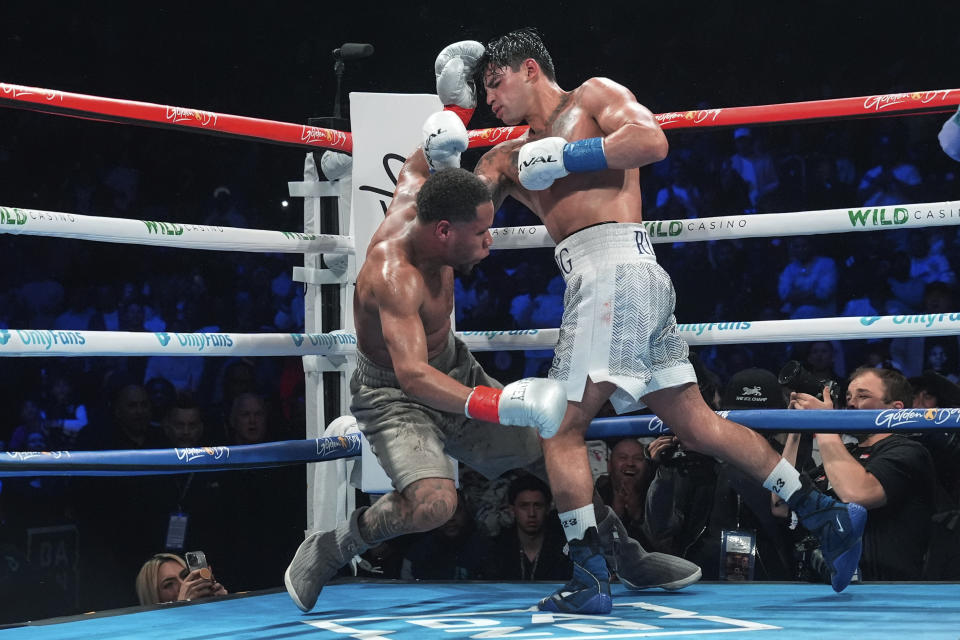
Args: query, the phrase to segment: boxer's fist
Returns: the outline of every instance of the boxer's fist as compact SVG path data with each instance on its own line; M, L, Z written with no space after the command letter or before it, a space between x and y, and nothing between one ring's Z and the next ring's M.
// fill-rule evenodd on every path
M564 177L573 172L600 171L608 168L603 137L598 137L583 139L570 143L560 137L550 137L525 143L520 149L518 157L518 167L519 179L523 187L529 190L543 190L549 188L556 179Z
M348 154L328 150L323 153L321 157L321 169L325 177L330 181L338 180L351 174L352 169L352 156Z
M444 48L437 57L435 63L435 70L437 89L437 93L443 105L447 106L452 105L471 110L476 107L476 92L472 77L478 61L485 51L484 46L479 42L467 40L451 44Z
M520 149L518 159L519 180L524 188L535 191L547 189L557 179L567 176L569 172L564 165L564 151L567 141L561 137L551 137L525 143Z
M501 390L483 386L476 386L468 398L464 413L471 418L513 426L527 426L537 428L542 438L549 438L556 434L560 426L567 407L567 398L563 387L558 381L542 378L526 378L509 384Z
M461 154L468 147L468 137L466 129L463 123L457 115L450 111L439 111L428 117L423 126L423 153L432 171L438 171L446 168L459 167Z

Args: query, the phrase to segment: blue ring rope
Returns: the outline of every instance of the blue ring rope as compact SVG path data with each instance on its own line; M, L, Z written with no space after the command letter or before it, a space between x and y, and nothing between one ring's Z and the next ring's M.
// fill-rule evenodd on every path
M358 456L361 452L361 434L351 433L344 436L237 446L201 447L188 449L34 452L0 452L0 477L19 476L111 476L154 475L269 467L325 461ZM947 431L960 428L960 409L892 409L888 410L737 410L717 413L760 432L814 432L850 433ZM587 433L587 439L655 436L670 433L669 427L654 415L599 418L593 421Z

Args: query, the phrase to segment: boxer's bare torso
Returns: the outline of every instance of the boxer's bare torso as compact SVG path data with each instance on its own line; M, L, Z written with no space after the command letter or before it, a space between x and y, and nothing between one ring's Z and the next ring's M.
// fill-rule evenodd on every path
M518 149L528 141L559 135L569 141L608 135L612 141L618 135L644 128L663 137L650 111L637 103L629 90L606 79L592 78L570 93L559 90L545 94L545 99L524 102L518 106L528 112L511 112L513 96L511 84L518 80L515 74L494 72L486 75L488 100L495 114L509 124L526 120L532 127L524 137L502 143L484 155L474 171L490 184L495 205L499 205L508 195L516 198L540 217L552 238L558 242L581 228L601 222L638 222L642 220L642 201L638 169L614 169L569 175L543 191L528 191L520 185L517 167ZM617 166L610 150L613 144L607 144L611 167Z
M371 239L366 259L358 273L354 301L354 318L359 350L376 363L388 367L394 367L384 337L380 313L383 293L412 297L419 301L419 316L425 332L428 358L440 353L446 345L454 303L453 289L454 279L453 268L449 266L424 269L414 265L411 254L413 250L407 237L408 228L416 219L416 193L430 174L421 154L417 151L404 166L398 178L398 184L384 221ZM401 290L395 287L403 275L408 275Z

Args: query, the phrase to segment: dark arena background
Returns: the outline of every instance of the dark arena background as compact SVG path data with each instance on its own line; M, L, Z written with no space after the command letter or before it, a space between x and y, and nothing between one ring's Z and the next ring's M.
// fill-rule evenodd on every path
M70 3L0 2L0 82L295 123L333 115L337 84L332 51L347 42L373 44L373 56L346 62L342 80L342 117L349 118L349 92L435 94L434 58L451 41L485 41L519 27L537 27L555 61L559 86L569 90L593 75L609 77L628 87L653 114L960 88L959 2L639 2L478 3ZM814 638L960 638L960 561L956 552L928 560L910 582L867 581L838 594L799 569L793 557L755 567L752 582L732 582L704 569L704 580L680 592L614 590L614 613L600 618L540 614L530 607L556 586L504 581L388 580L364 569L325 589L314 612L301 615L283 590L283 571L303 537L307 499L302 466L149 477L2 477L0 487L0 638L496 638L630 638L668 636ZM0 100L0 349L8 330L303 333L302 286L290 278L302 255L176 249L21 235L6 230L7 207L149 221L287 231L303 229L303 210L286 185L302 177L303 149L17 109ZM641 170L645 220L659 221L846 208L863 211L898 204L960 200L960 164L943 154L936 137L953 106L935 114L670 131L668 159ZM675 281L679 324L750 322L802 318L960 312L960 226L903 229L891 231L656 245L659 261ZM154 448L163 448L161 422L182 391L202 417L205 445L238 445L231 393L255 395L266 441L306 438L303 367L300 357L192 358L182 367L126 356L0 358L0 457L14 451L132 449L114 435L115 424L133 415L150 422ZM495 252L457 286L473 304L457 307L457 330L557 328L562 290L549 249ZM756 366L776 372L790 359L840 383L865 362L905 368L890 339L824 340L692 348L717 391L742 369ZM142 562L163 549L171 515L190 511L186 550L203 549L229 595L212 601L139 607L133 581ZM960 446L947 434L948 446L931 445L939 479L940 546L960 549ZM544 374L549 352L482 353L483 366L503 381ZM817 299L795 295L784 272L802 251L833 265ZM939 357L923 351L923 365L954 383L960 380L960 343L953 337L936 341ZM523 206L509 199L496 216L495 227L540 224ZM737 154L763 158L769 173L762 179L737 173ZM62 425L82 405L86 426L68 438ZM398 576L405 551L423 545L427 534L393 548ZM481 104L469 129L500 125ZM484 150L470 150L463 163L470 169ZM126 397L124 390L147 383L140 396Z

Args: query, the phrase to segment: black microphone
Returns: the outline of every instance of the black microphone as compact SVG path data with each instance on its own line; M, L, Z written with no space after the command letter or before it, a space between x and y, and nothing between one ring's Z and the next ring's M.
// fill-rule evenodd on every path
M335 49L332 53L335 59L344 61L355 60L371 56L374 52L374 48L371 44L361 43L345 43L339 48Z

